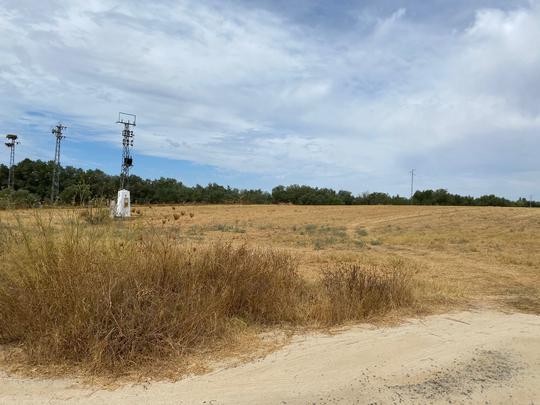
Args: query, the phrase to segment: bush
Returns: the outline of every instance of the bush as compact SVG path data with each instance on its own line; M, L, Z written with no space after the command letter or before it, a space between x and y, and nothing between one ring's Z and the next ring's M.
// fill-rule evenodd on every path
M233 333L237 324L268 326L285 323L292 325L332 325L351 320L361 320L403 306L413 305L411 277L399 261L384 267L341 265L325 271L321 280L309 282L298 274L296 261L286 252L220 243L199 247L181 244L159 231L131 234L114 226L92 227L77 218L69 218L60 228L52 221L44 222L37 217L34 226L0 227L0 236L9 232L0 252L0 342L17 344L32 364L73 364L92 372L118 371L178 355L190 353L210 347Z
M75 222L60 234L47 225L39 224L39 233L24 231L19 237L21 250L10 250L0 275L0 341L22 343L30 360L39 363L57 363L68 362L85 364L93 371L117 369L176 353L187 352L224 336L229 323L239 318L247 322L266 325L298 319L297 290L302 284L291 256L279 252L226 245L214 245L194 250L156 238L146 241L118 241Z
M10 189L5 189L0 191L0 209L15 208L30 208L36 206L38 203L38 198L26 190L18 190L14 191Z
M357 236L361 237L366 236L368 235L368 231L363 227L357 227L355 230Z

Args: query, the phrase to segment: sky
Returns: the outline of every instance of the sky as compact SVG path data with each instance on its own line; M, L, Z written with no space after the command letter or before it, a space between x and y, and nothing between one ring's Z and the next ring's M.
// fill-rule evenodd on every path
M59 120L68 126L62 152L62 164L118 174L121 161L121 128L116 122L119 111L137 114L133 174L146 178L173 177L189 185L214 182L235 187L270 189L279 184L306 184L355 192L378 191L409 196L411 168L416 169L415 189L445 188L454 193L479 195L491 193L512 198L540 195L540 0L340 0L176 0L148 1L82 0L0 0L0 133L18 133L17 161L26 158L49 160L54 157L54 138L50 130ZM6 164L10 156L4 147L0 161Z

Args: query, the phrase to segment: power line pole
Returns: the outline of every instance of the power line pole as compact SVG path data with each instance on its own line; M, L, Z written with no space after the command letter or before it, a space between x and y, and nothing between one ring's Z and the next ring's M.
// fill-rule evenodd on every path
M133 159L131 155L131 149L133 145L133 139L134 135L131 126L136 127L136 115L124 113L121 112L117 121L117 123L125 125L122 134L122 143L123 145L122 162L120 180L120 190L127 189L129 182L129 173L130 169L133 165Z
M410 173L411 177L411 181L410 196L410 201L412 205L413 199L413 195L414 183L415 169L411 169Z
M15 151L15 146L20 143L17 140L19 136L12 134L7 134L6 136L7 142L6 140L5 144L10 150L10 158L8 178L8 183L7 185L9 189L14 189L14 173Z
M51 195L51 202L52 204L56 203L59 195L60 173L61 168L60 163L60 156L61 142L65 137L62 131L68 127L61 124L63 123L58 123L51 131L56 138L55 151L55 156L54 161L52 178Z
M123 146L122 157L122 162L120 180L120 188L118 192L116 204L111 207L113 209L112 214L113 216L123 218L131 216L131 206L130 193L128 189L129 183L129 173L130 169L133 165L133 159L131 153L131 149L133 146L133 141L134 135L131 128L136 126L136 115L119 112L117 123L123 124L124 128L122 132L122 142Z

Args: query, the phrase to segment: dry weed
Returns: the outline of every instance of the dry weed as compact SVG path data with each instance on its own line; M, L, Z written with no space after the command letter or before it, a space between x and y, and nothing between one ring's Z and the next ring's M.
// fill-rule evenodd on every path
M187 356L215 345L239 331L238 325L265 327L276 325L303 326L326 325L362 319L399 307L413 304L411 277L401 270L398 262L391 268L369 268L353 266L339 266L327 270L320 281L309 282L298 274L297 260L284 251L216 243L196 247L178 243L176 239L156 230L137 237L129 234L120 234L116 223L97 229L72 217L59 228L38 218L32 227L21 223L10 231L10 241L0 253L3 265L0 271L0 343L14 343L21 347L28 361L34 364L75 365L93 373L123 371L179 356Z

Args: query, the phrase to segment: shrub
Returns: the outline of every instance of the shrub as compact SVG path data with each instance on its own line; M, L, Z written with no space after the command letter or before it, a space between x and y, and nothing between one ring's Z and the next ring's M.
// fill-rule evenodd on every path
M356 247L361 248L365 247L365 242L362 240L355 240L354 243Z
M4 189L0 191L0 209L15 208L28 208L36 206L38 203L38 198L26 190L18 190L14 191L10 189Z
M358 227L355 229L356 233L359 237L366 236L368 235L368 231L364 228L362 227Z
M32 364L73 364L95 373L118 371L166 358L205 349L230 336L237 324L268 326L285 323L292 325L332 325L353 320L360 320L414 303L412 279L401 261L379 266L351 264L339 265L325 270L320 280L308 281L298 274L296 261L290 254L280 251L219 243L194 247L179 243L159 230L135 237L126 230L121 234L115 225L100 227L89 226L78 218L69 218L60 228L52 221L45 222L38 218L33 226L1 227L0 272L0 343L12 343L19 346Z
M230 323L240 319L246 322L267 325L287 321L292 322L298 318L297 290L302 284L293 259L285 253L219 244L193 250L156 237L146 241L125 240L120 243L102 232L75 223L60 233L46 225L40 224L38 233L23 231L19 236L21 250L10 250L0 273L0 341L21 343L30 360L39 363L62 363L67 362L83 364L94 371L119 369L176 353L183 353L208 344L224 336Z

